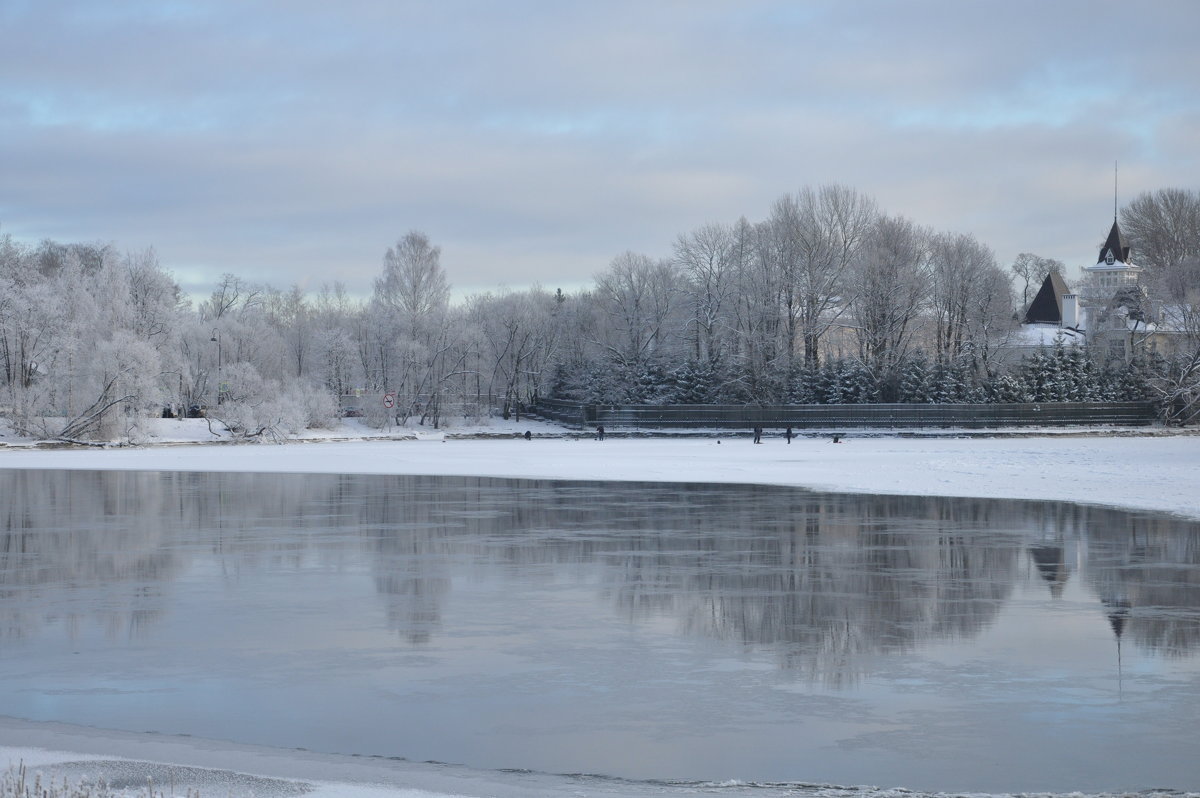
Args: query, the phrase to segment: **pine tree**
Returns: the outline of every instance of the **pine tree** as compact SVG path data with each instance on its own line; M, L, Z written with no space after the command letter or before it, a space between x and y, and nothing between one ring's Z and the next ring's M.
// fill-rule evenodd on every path
M930 389L930 379L928 359L923 351L919 351L906 359L901 366L898 401L905 403L917 403L924 404L932 402L932 395Z

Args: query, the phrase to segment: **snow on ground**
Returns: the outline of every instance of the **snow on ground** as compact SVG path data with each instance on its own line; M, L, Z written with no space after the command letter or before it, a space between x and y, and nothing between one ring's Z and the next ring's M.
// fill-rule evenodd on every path
M306 443L229 445L156 445L102 449L49 449L12 442L0 448L0 468L406 474L531 478L754 483L798 486L830 491L1060 500L1163 511L1200 518L1200 436L1128 430L1121 434L1069 434L1061 430L1010 437L961 436L909 437L848 434L836 445L829 436L800 437L789 444L776 432L765 435L761 445L752 444L748 433L650 437L611 435L604 441L542 421L497 421L493 424L377 432L352 419L338 430L310 435ZM205 420L158 420L154 442L187 444L211 438ZM530 441L520 435L527 429L533 434Z
M774 433L755 446L746 433L654 437L610 435L605 441L546 422L522 421L378 432L351 418L337 430L310 434L290 444L202 445L216 439L204 420L153 420L144 432L146 446L94 449L54 449L0 435L0 468L403 474L565 479L753 483L797 486L832 491L1059 500L1168 512L1200 519L1200 436L1141 430L1046 431L1009 437L959 436L952 431L933 437L850 434L836 445L828 435L797 438L790 444ZM458 781L443 774L421 784L421 774L385 777L346 771L317 755L293 752L250 755L213 752L199 741L147 740L102 731L56 730L0 718L0 768L22 761L38 766L103 756L235 769L277 778L304 779L317 796L496 795L513 786ZM218 779L207 786L222 794L239 794L238 786ZM272 794L261 782L244 781L245 793ZM514 794L547 794L525 783Z

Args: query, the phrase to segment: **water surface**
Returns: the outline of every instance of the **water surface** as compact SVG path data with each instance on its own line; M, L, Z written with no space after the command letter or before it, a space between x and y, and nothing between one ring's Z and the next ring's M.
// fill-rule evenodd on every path
M1195 720L1200 713L1200 526L1180 519L1052 503L821 494L779 487L564 482L460 478L0 470L0 715L136 731L152 731L308 750L630 778L869 784L949 791L1110 790L1200 786Z

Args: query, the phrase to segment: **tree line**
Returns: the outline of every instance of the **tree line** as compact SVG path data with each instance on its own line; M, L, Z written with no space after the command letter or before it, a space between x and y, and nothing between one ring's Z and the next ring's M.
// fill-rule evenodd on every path
M189 302L153 250L125 253L108 244L44 242L32 247L0 234L0 414L21 434L77 440L137 438L141 420L154 414L200 412L241 436L281 436L334 423L347 404L356 404L374 426L419 421L437 426L450 417L519 413L541 396L608 404L665 403L780 404L786 403L1051 401L1144 398L1194 390L1199 379L1200 193L1175 188L1141 195L1122 211L1122 224L1145 275L1146 307L1169 308L1188 343L1175 354L1108 364L1061 340L1052 348L1022 350L1017 332L1024 307L1048 273L1064 265L1026 252L1005 268L989 248L969 234L937 231L881 210L872 198L848 186L824 185L782 195L761 222L707 223L675 237L669 258L621 252L587 289L568 294L539 287L483 293L453 304L439 248L421 231L408 232L384 252L369 297L352 297L340 283L312 292L253 284L227 273L203 301Z

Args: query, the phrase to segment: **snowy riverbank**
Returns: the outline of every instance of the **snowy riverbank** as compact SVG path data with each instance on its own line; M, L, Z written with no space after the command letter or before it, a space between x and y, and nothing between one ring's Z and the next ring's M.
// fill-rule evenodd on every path
M288 444L200 445L213 439L204 420L161 420L150 440L157 445L100 449L39 447L15 440L0 448L0 468L407 474L597 480L671 481L775 484L834 491L1070 501L1167 512L1200 518L1200 436L1149 430L1024 432L1020 435L955 437L952 431L936 437L850 435L837 445L828 437L799 437L790 444L777 434L765 436L761 445L752 444L748 435L687 437L609 437L603 443L555 425L537 421L498 421L485 425L377 432L352 420L340 429L316 433ZM533 439L520 437L528 429Z

